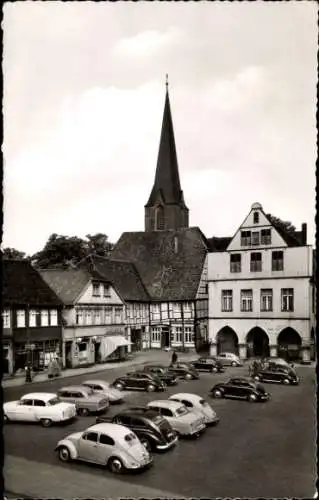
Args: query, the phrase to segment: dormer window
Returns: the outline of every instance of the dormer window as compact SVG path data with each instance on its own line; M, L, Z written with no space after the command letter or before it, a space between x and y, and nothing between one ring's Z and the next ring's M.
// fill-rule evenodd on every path
M106 284L104 284L103 287L103 296L106 297L111 297L111 295L110 286Z
M261 232L261 244L263 245L267 245L271 244L271 229L262 229Z
M93 296L95 297L99 297L100 295L100 284L98 283L93 283Z
M254 212L253 215L253 222L254 224L258 224L259 222L259 212Z

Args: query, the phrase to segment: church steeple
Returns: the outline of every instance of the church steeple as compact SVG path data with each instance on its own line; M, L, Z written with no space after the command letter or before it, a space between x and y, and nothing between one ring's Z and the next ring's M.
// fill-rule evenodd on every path
M145 207L145 230L148 231L166 229L177 229L183 227L188 227L188 209L185 204L180 182L176 150L173 125L172 120L169 97L167 75L166 76L166 93L159 149L154 184L148 201Z

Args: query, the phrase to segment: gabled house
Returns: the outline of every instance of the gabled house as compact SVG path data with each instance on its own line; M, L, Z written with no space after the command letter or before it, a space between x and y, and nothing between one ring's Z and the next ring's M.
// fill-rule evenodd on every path
M267 215L259 203L255 203L233 237L229 238L209 238L208 271L209 293L209 334L212 355L222 351L236 352L243 358L254 356L283 356L308 361L314 336L313 254L312 246L307 245L306 224L302 224L302 231L288 231Z
M31 363L35 369L42 369L47 365L50 357L60 356L62 351L62 302L47 284L36 269L27 260L2 260L2 305L3 331L2 340L3 356L2 365L4 373L11 373L24 369L27 362Z
M63 303L63 366L72 367L87 365L105 361L115 355L124 356L129 344L125 337L125 315L123 299L112 284L97 272L81 268L74 268L70 269L62 269L40 270L42 277L57 295Z
M110 259L92 255L82 264L87 266L92 272L97 274L110 282L119 292L123 300L125 311L125 337L130 343L128 351L137 351L150 347L149 336L149 329L150 321L149 306L150 298L135 266L130 262Z

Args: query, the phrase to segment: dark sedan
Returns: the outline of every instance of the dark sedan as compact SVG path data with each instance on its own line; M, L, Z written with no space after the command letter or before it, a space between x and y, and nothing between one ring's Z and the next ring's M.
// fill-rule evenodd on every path
M165 383L156 377L151 375L147 373L137 372L133 372L126 375L120 377L115 380L112 384L112 386L119 390L128 389L145 390L149 392L158 391L164 391L167 387Z
M211 389L211 393L212 397L217 398L235 398L247 400L251 402L261 401L265 401L269 400L270 396L261 384L257 383L245 378L230 378L229 380L223 383L218 383Z
M169 371L167 367L160 365L148 365L144 367L143 372L147 373L153 376L154 375L157 377L169 386L172 386L177 384L178 383L177 378L175 374Z
M195 368L190 364L186 363L176 363L174 364L169 366L168 369L171 373L173 373L179 378L188 380L195 379L200 379L199 374Z
M300 380L296 373L293 369L277 365L273 366L275 365L262 368L253 372L252 377L257 381L268 382L272 382L279 383L287 385L298 385Z
M198 370L208 371L211 372L215 373L220 372L224 372L224 368L221 362L212 357L201 357L196 360L192 362L193 367Z

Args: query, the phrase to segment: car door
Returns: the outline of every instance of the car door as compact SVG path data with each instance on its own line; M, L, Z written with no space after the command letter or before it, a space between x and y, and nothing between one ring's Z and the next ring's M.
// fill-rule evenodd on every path
M46 410L46 405L45 401L38 399L34 399L33 402L33 411L34 419L35 421L39 420L45 416Z
M241 398L245 398L250 394L252 389L250 384L251 383L240 380L237 380L236 383L236 387L237 397Z
M97 445L96 452L96 460L98 463L103 465L107 463L108 460L113 454L115 446L116 443L112 437L104 433L100 433L99 438Z
M227 359L225 354L221 354L218 356L218 360L224 365L227 365Z
M16 408L16 411L14 415L12 415L11 419L16 420L29 422L34 421L33 399L22 399L24 400L20 400Z
M241 392L240 388L240 384L238 380L234 379L233 378L230 382L225 385L226 388L226 392L227 396L232 397L241 397L242 390Z
M78 453L79 459L86 461L93 462L98 462L98 432L88 431L84 432L78 442Z

